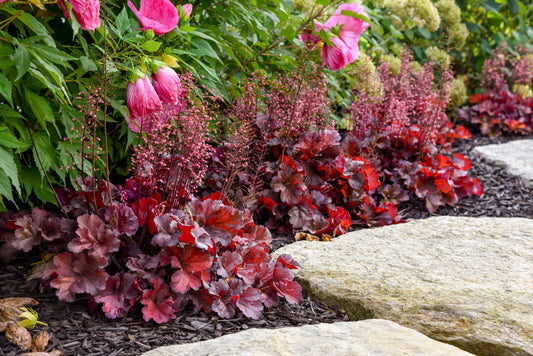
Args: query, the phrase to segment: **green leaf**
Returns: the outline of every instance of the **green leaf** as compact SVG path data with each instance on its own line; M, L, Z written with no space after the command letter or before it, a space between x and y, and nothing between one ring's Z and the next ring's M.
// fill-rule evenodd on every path
M20 185L18 177L18 171L17 166L14 159L13 152L0 147L0 162L2 162L0 167L10 179L12 183L15 187L20 194Z
M222 62L218 56L218 55L213 49L208 42L202 39L195 39L193 42L196 47L196 49L191 49L190 52L192 55L199 56L207 56L216 59L222 63Z
M145 50L150 52L154 52L158 51L161 45L161 42L159 42L152 40L148 40L141 45L141 48Z
M98 68L94 62L89 57L85 56L81 56L79 59L85 72L93 71L97 71L98 69Z
M281 33L284 37L285 36L291 43L293 40L296 36L296 30L293 26L289 24Z
M15 149L19 149L25 147L25 144L17 139L9 130L7 127L0 127L0 144L8 148Z
M420 27L419 26L418 31L420 34L422 36L427 39L431 39L431 33L424 27Z
M54 123L54 112L51 107L49 101L44 97L34 92L27 88L24 88L24 92L27 103L30 107L34 115L37 119L42 128L45 130L47 129L47 122Z
M66 62L69 61L76 60L77 58L70 55L64 52L53 47L46 46L39 44L31 44L33 45L26 46L30 51L44 58L49 61L57 64L61 64L70 68L70 65Z
M13 107L12 94L12 86L11 81L9 81L1 72L0 74L0 93Z
M33 153L36 166L42 168L42 170L47 171L55 164L57 152L51 144L49 136L44 132L38 132L33 135L34 143ZM44 176L44 171L40 173Z
M14 81L17 81L22 78L22 77L28 70L31 61L30 54L25 47L19 45L15 52L13 56L13 61L15 64L17 71L17 76Z
M0 118L12 118L23 119L24 117L19 113L12 108L10 107L6 104L0 104Z
M343 15L355 18L361 20L370 24L372 24L370 21L366 16L359 14L356 12L349 10L342 10L341 13L341 15Z
M0 195L4 197L13 202L14 201L12 191L12 186L10 181L9 178L4 171L4 170L0 169Z
M404 32L408 39L411 41L414 39L414 32L412 30L408 29L407 28Z
M180 26L179 29L181 31L187 33L194 31L196 28L189 25L182 25L184 26Z
M21 182L25 189L28 196L33 192L41 202L48 202L52 203L57 204L54 194L47 182L43 179L38 177L43 174L40 174L40 170L36 167L27 167L22 170L21 177Z
M512 15L515 15L519 13L520 11L519 5L517 0L508 0L508 2L507 2Z
M116 19L116 24L117 28L121 35L125 34L128 29L129 31L130 27L130 23L127 10L125 6L120 13L118 15Z
M326 6L330 4L328 3L331 1L327 0L317 0L314 2L318 5Z

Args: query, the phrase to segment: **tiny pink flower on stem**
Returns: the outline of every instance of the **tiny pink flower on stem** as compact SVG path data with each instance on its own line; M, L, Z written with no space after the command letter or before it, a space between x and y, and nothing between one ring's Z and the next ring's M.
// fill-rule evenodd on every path
M145 31L150 29L154 31L154 33L160 35L165 34L173 30L177 26L179 19L178 11L174 5L168 0L141 0L139 10L137 10L131 0L128 0L128 5L137 17L142 27L141 30Z
M162 66L158 68L156 73L152 75L152 79L155 90L163 104L167 104L179 107L179 111L183 105L183 100L182 95L183 91L181 81L179 77L174 70L169 67Z
M83 30L93 31L100 26L99 12L100 8L100 2L97 0L68 0L72 7L72 10L78 22ZM65 18L71 21L71 17L67 7L64 0L57 0L58 4L63 11Z
M160 111L162 108L162 103L157 94L148 77L140 77L136 79L135 83L128 82L127 89L127 104L130 114L128 125L131 130L137 133L141 131L148 132L152 129L153 123L153 115Z

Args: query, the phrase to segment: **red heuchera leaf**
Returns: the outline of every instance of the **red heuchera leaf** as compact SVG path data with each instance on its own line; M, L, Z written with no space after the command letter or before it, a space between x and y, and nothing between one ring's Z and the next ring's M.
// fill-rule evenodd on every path
M236 275L242 279L246 284L250 285L254 284L259 272L260 265L253 263L251 264L247 264L243 266L236 269Z
M341 207L338 207L334 210L327 207L330 218L329 216L328 221L328 226L325 230L329 230L335 235L339 235L347 232L351 225L351 219L350 214L346 210Z
M175 246L180 240L182 233L181 229L179 229L178 220L173 214L165 214L154 217L154 224L156 225L158 233L151 238L151 243L156 246L165 247Z
M103 268L108 264L103 258L97 258L85 252L78 254L73 254L69 252L65 252L55 256L53 260L54 266L50 272L58 275L49 283L52 287L57 289L56 293L60 300L70 302L74 301L75 293L87 293L91 295L95 295L106 287L106 283L108 276Z
M276 263L275 266L273 276L273 281L272 285L280 295L284 297L290 304L299 303L301 300L301 286L297 283L293 281L293 275L285 265L281 263Z
M236 300L235 296L239 295L242 289L242 281L237 279L233 279L228 283L223 280L219 280L212 283L209 289L209 293L215 297L211 306L212 310L216 312L220 317L225 318L230 318L235 315L236 305Z
M482 95L483 94L475 93L470 97L469 102L471 104L476 104L480 103L484 99Z
M198 290L202 286L202 281L205 277L202 273L209 269L212 265L213 261L212 255L208 252L191 245L188 245L184 248L172 247L165 250L166 254L161 256L162 265L166 265L168 261L170 262L173 267L179 269L172 275L171 284L172 290L178 293L185 293L190 289Z
M335 130L322 130L319 132L307 132L300 138L298 143L293 147L299 151L299 159L304 160L311 160L318 157L335 158L340 152L340 145L341 135Z
M133 210L128 206L124 204L120 203L115 205L114 214L115 224L115 228L119 234L124 234L130 237L134 235L137 231L139 226L138 219L135 214Z
M154 289L146 290L143 291L141 302L145 306L142 310L144 320L148 322L151 319L158 323L165 323L176 317L176 310L174 306L174 301L170 293L168 285L160 278L149 280Z
M292 158L288 156L284 156L283 161L277 174L271 181L270 185L273 191L280 193L280 197L282 202L295 205L301 202L304 192L304 186L303 182L304 178L304 174L297 168L296 164Z
M452 161L455 168L463 170L467 170L471 168L471 163L469 159L458 153L455 153L452 158Z
M35 245L39 245L41 242L41 237L39 231L36 230L33 225L33 220L30 216L26 215L22 217L15 220L15 224L20 227L15 230L15 239L9 242L15 249L24 251L25 252L29 252Z
M236 304L238 308L242 311L244 315L253 319L258 319L261 315L263 309L263 305L261 301L261 295L257 289L252 287L248 287L239 295Z
M158 277L154 271L159 267L161 260L161 255L151 256L145 254L141 254L137 257L130 257L126 265L131 271L139 273L141 277L147 280L150 280Z
M150 198L141 198L139 201L132 204L132 209L138 218L139 225L142 227L148 227L149 232L153 235L157 234L157 227L154 222L155 214L153 210L162 200L162 196L154 192Z
M243 261L242 257L238 251L224 251L217 259L217 274L222 277L225 278L231 277L235 272L238 266L242 265Z
M241 236L245 239L246 243L251 244L264 244L269 247L271 246L272 236L269 230L265 227L260 225L251 224L243 228Z
M75 231L79 237L72 240L68 245L69 250L76 253L86 250L88 250L96 256L107 257L110 253L118 251L120 247L120 241L116 235L116 231L109 226L96 215L90 215L86 214L78 217L77 220L79 228Z
M139 291L134 286L135 276L129 273L119 273L108 278L105 289L98 293L95 297L95 301L98 303L103 303L102 309L104 312L107 318L113 319L121 317L130 311L140 296Z
M277 204L274 200L263 195L261 195L260 198L257 203L260 206L262 206L266 208L272 213L274 208Z
M229 205L224 204L222 201L209 199L204 201L196 200L191 201L189 206L194 217L199 226L205 229L215 242L219 243L225 246L229 245L233 236L242 225L243 221L241 212Z
M283 264L286 267L290 269L300 269L301 267L298 262L293 259L290 255L286 254L282 254L277 258L276 262L279 263Z

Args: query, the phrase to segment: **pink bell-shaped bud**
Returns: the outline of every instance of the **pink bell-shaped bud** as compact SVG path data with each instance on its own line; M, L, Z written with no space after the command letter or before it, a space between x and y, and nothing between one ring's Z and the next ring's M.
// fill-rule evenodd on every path
M128 0L128 5L137 17L142 27L141 30L145 31L150 29L154 31L154 33L159 35L167 33L173 30L177 26L179 19L178 11L174 5L168 0L141 0L139 10L137 10L131 0Z
M174 70L169 67L163 66L157 68L157 72L152 75L152 81L156 92L164 105L168 105L177 106L177 110L181 110L183 106L183 91L180 78Z
M188 19L191 15L193 9L193 5L189 3L190 4L184 4L182 7L183 11L185 15L185 18Z
M131 130L137 133L141 131L148 132L154 128L156 119L155 121L154 114L162 110L162 103L157 94L148 77L138 77L134 83L128 81L127 90L127 104L130 115L128 125Z
M81 27L81 29L86 30L93 31L100 26L99 12L100 8L100 2L97 0L68 0L72 7L72 11ZM65 18L71 20L70 14L64 0L57 0L58 4L63 11Z

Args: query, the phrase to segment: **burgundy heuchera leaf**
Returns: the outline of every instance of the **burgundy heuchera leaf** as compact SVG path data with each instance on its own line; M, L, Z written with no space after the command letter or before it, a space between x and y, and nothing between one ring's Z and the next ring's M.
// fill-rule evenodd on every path
M103 268L108 264L105 259L96 257L84 252L80 254L73 254L69 252L65 252L55 256L53 262L52 272L58 275L49 283L52 287L57 289L56 293L60 300L70 302L74 301L75 293L86 293L94 295L105 288L108 275Z
M102 310L104 311L107 318L113 319L124 316L127 312L128 313L140 296L139 291L134 286L135 276L129 273L119 273L114 276L109 277L106 284L106 288L95 297L95 301L99 303L103 303Z
M170 293L168 285L160 278L156 278L149 281L155 289L151 290L144 290L142 296L141 303L146 306L143 309L143 317L145 321L149 321L151 319L158 323L165 323L176 317L175 313L176 311L174 304L174 301Z
M96 215L91 215L87 214L78 217L77 220L79 227L76 231L76 233L79 237L73 240L68 244L68 248L73 252L78 253L85 250L89 250L97 256L107 257L112 252L118 251L120 247L120 241L117 237L116 232Z

